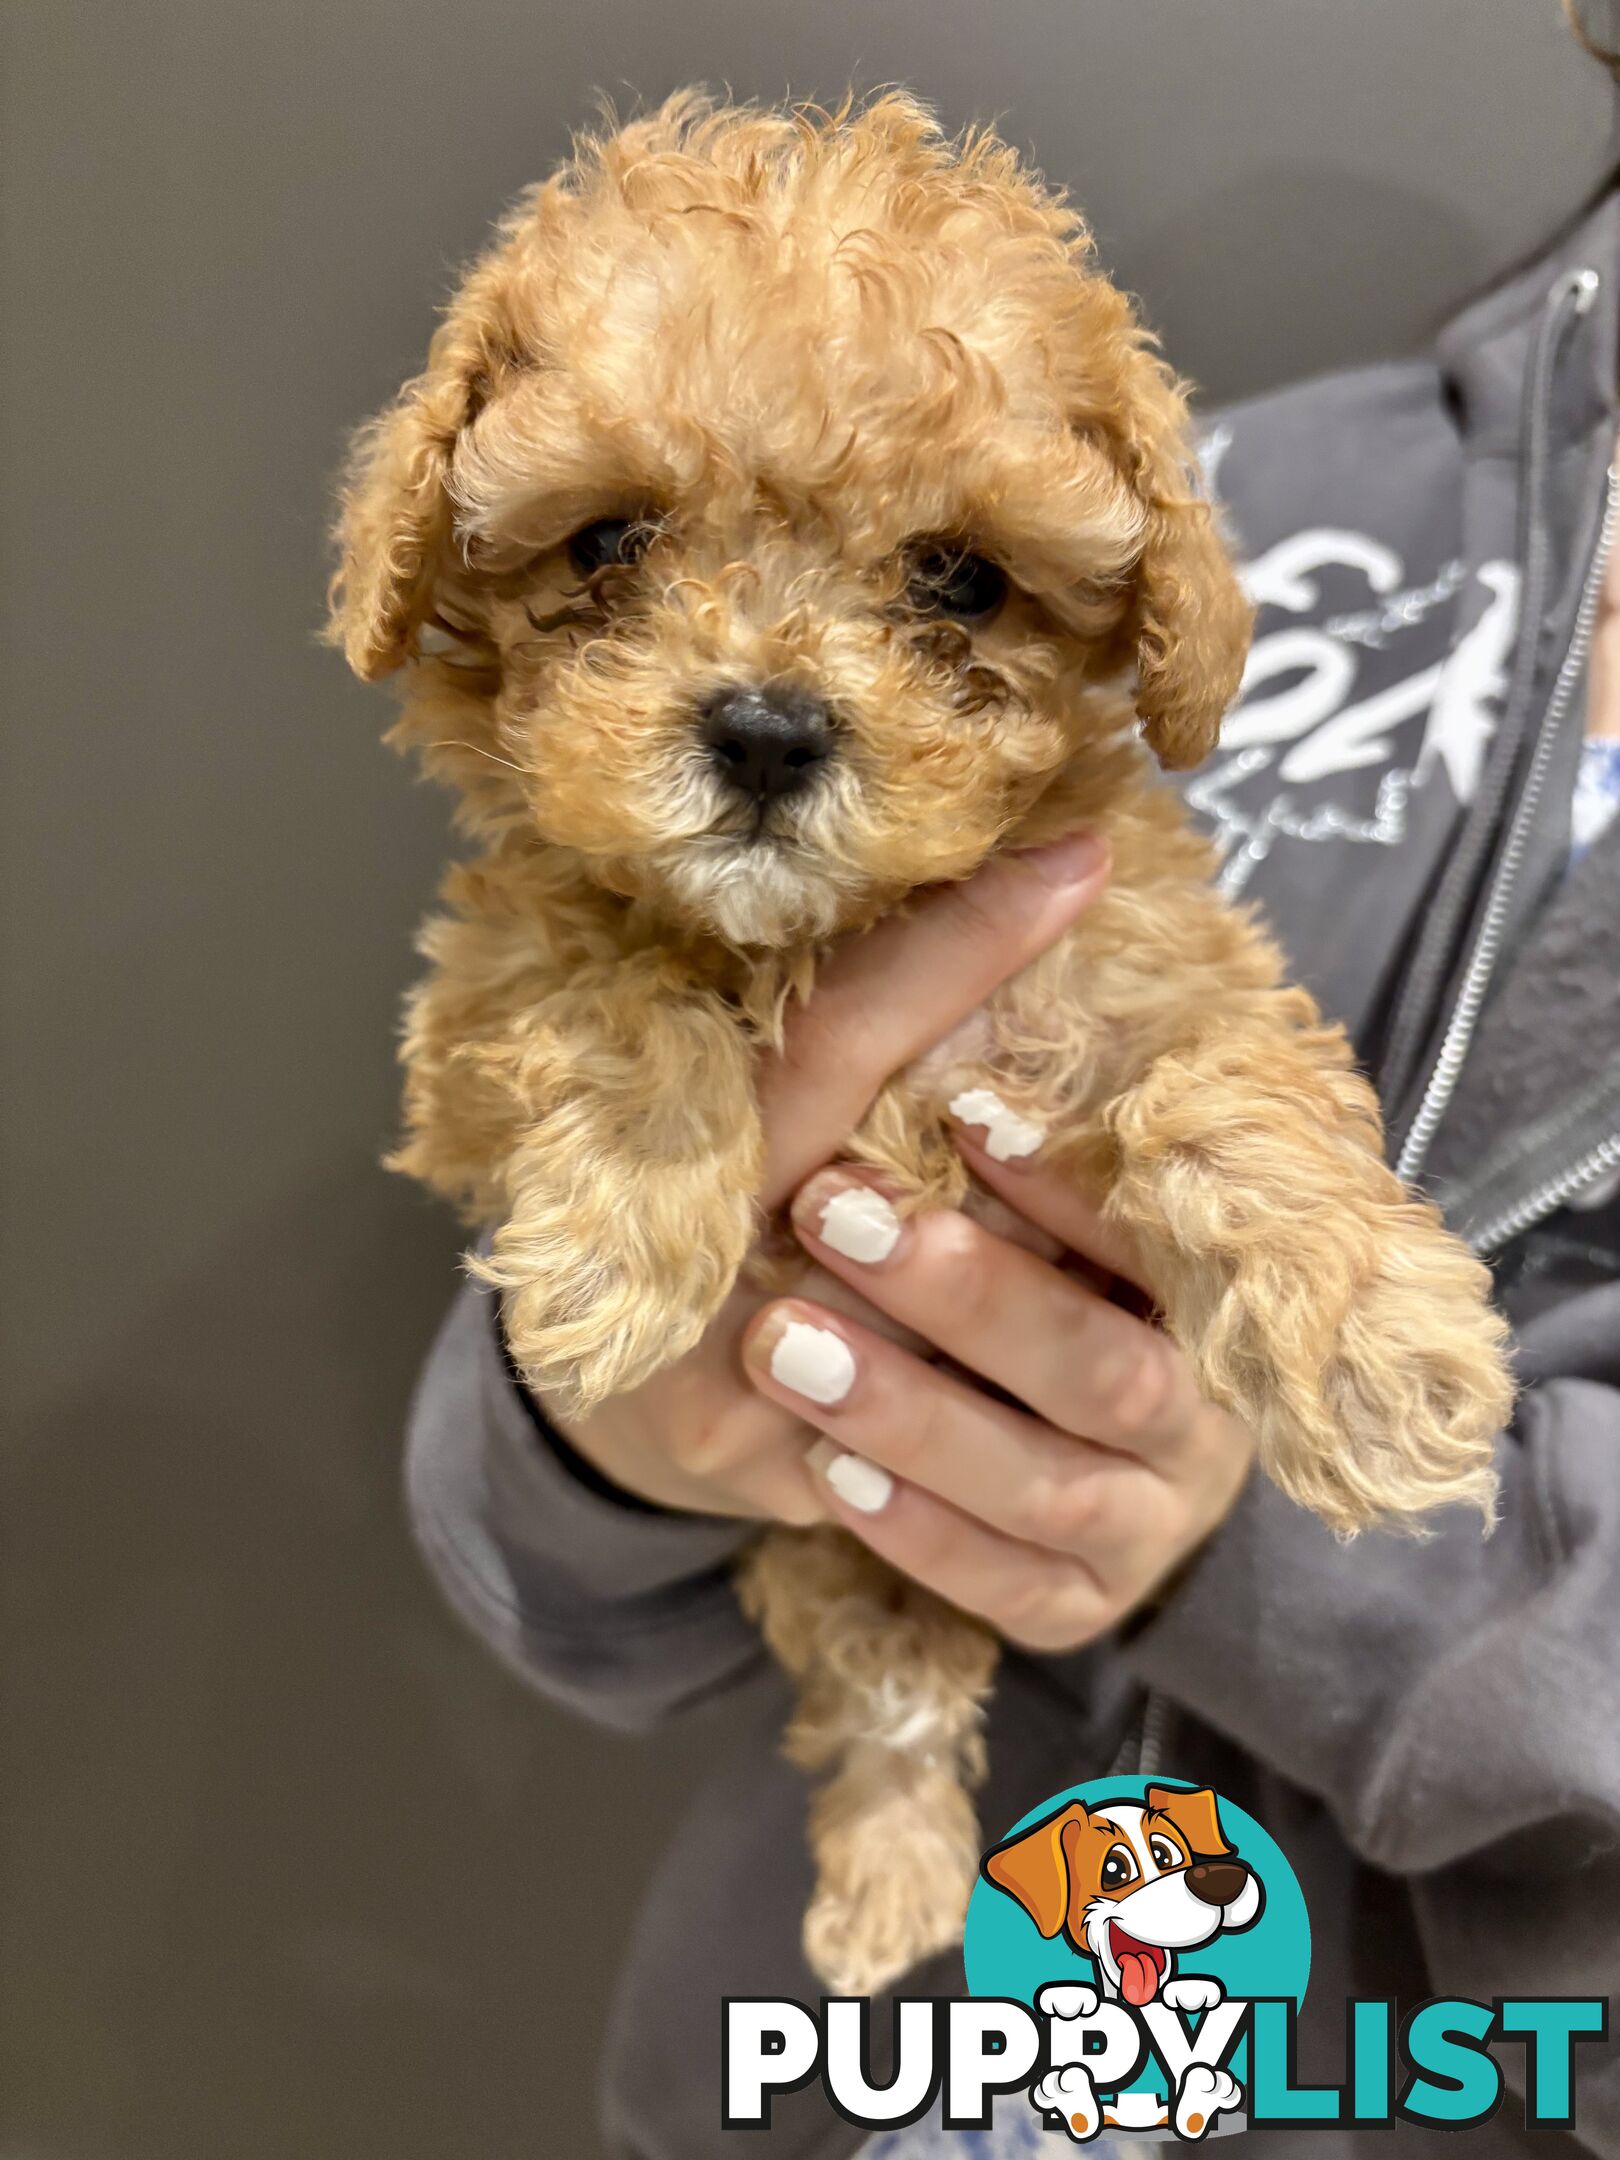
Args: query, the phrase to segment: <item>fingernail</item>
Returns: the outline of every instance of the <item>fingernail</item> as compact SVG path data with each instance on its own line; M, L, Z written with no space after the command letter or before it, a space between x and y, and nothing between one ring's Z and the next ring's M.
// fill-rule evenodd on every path
M1044 1128L1033 1120L1013 1110L990 1088L982 1086L958 1093L948 1104L949 1113L966 1127L983 1129L985 1137L982 1143L986 1155L993 1161L1004 1162L1021 1159L1031 1155L1038 1149L1044 1137Z
M750 1354L756 1362L764 1353L771 1378L783 1387L819 1405L830 1406L846 1397L856 1377L855 1358L846 1340L832 1330L789 1317L781 1326L750 1345Z
M1056 888L1072 887L1091 882L1107 864L1109 851L1106 842L1097 834L1080 831L1040 847L1018 851L1015 859L1029 866L1046 883Z
M862 1264L875 1264L891 1257L903 1231L901 1220L887 1198L873 1187L835 1171L823 1173L808 1182L795 1199L791 1213L799 1228L842 1256Z
M808 1461L836 1495L857 1512L868 1514L880 1512L892 1496L894 1484L893 1476L880 1466L856 1454L840 1450L831 1442L823 1439L809 1451Z

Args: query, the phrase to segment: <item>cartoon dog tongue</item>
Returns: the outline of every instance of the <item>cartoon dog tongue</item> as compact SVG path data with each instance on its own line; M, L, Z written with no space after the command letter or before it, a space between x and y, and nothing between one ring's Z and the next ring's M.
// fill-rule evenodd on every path
M1155 1948L1140 1943L1115 1924L1112 1947L1120 1969L1120 1984L1123 1997L1132 2006L1141 2007L1153 2000L1163 1963L1163 1954Z

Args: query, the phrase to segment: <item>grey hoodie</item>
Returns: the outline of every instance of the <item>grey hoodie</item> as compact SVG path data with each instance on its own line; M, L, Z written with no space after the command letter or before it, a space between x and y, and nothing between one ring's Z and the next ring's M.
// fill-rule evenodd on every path
M1187 792L1220 839L1228 888L1264 908L1301 977L1350 1028L1390 1112L1392 1152L1494 1265L1516 1332L1523 1398L1499 1446L1503 1519L1488 1541L1466 1515L1440 1517L1429 1542L1373 1535L1343 1546L1259 1479L1169 1596L1117 1636L1073 1656L1005 1659L991 1717L986 1840L1053 1793L1124 1761L1211 1785L1265 1822L1300 1875L1316 1944L1299 2051L1302 2075L1338 2081L1348 1996L1620 1995L1620 1197L1620 826L1564 878L1589 624L1608 535L1608 470L1620 422L1620 197L1534 269L1461 316L1429 356L1304 385L1229 411L1209 432L1206 460L1261 608L1253 660L1220 751ZM783 1700L729 1586L742 1526L650 1510L600 1484L545 1427L505 1364L495 1312L471 1286L454 1305L421 1380L407 1452L409 1501L422 1547L451 1600L494 1649L543 1692L607 1724L638 1730L747 1679L760 1684L755 1744L721 1769L675 1835L640 1921L603 2070L606 2138L616 2156L692 2160L743 2141L753 2154L835 2160L862 2142L812 2086L777 2105L770 2132L720 2132L718 2034L724 1995L817 1996L797 1943L808 1882L802 1784L774 1753ZM1575 2132L1524 2131L1522 2046L1503 2048L1509 2100L1464 2146L1480 2155L1597 2153L1620 2160L1620 2060L1613 2041L1579 2050ZM1221 2149L1390 2160L1454 2150L1448 2134L1402 2125L1371 2131L1254 2133ZM902 1983L905 1995L960 1991L960 1959L947 1956Z

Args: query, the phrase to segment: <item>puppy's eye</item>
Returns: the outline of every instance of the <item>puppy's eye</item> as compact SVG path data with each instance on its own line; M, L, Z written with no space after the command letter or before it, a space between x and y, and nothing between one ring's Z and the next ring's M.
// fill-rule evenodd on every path
M966 622L984 622L996 614L1006 598L1008 583L1006 572L996 563L981 555L938 547L924 547L914 556L909 590L912 604L920 609Z
M628 567L641 558L652 536L649 527L642 521L614 518L604 518L593 522L573 534L566 545L571 564L581 576L588 577L607 567Z
M1106 1890L1122 1888L1136 1877L1137 1870L1134 1858L1125 1846L1117 1844L1110 1848L1103 1861L1100 1873L1101 1887Z
M1169 1871L1179 1868L1182 1864L1183 1856L1176 1848L1163 1838L1155 1837L1150 1842L1150 1852L1155 1863L1160 1869Z

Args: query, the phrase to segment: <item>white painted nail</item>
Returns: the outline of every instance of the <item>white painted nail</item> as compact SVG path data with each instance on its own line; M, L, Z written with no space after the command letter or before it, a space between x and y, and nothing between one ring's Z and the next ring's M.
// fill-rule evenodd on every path
M1035 1152L1044 1137L1044 1129L1038 1124L1013 1110L990 1088L980 1087L959 1093L949 1104L950 1113L966 1125L984 1127L986 1135L985 1151L993 1161L1002 1161L1023 1158Z
M839 1191L827 1201L821 1212L820 1233L823 1241L833 1250L857 1262L872 1264L887 1259L898 1241L901 1228L899 1216L884 1195L869 1187L858 1186Z
M821 1405L834 1405L847 1394L855 1378L855 1360L846 1342L837 1333L802 1322L790 1320L773 1346L770 1359L770 1375L783 1386Z
M832 1490L851 1507L861 1513L873 1514L882 1510L892 1496L894 1481L890 1474L880 1466L855 1453L836 1453L821 1466L821 1473Z

